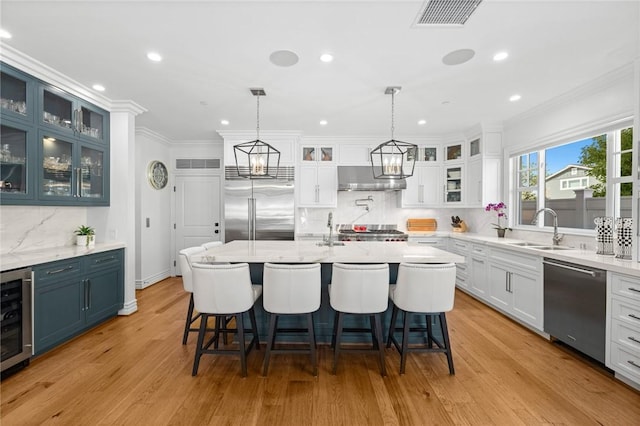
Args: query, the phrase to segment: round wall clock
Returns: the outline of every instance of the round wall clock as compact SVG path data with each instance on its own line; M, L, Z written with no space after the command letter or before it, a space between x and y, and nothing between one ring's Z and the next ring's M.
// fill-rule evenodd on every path
M168 181L168 172L166 167L161 161L157 161L150 162L147 170L147 174L148 180L151 186L156 189L162 189L167 185Z

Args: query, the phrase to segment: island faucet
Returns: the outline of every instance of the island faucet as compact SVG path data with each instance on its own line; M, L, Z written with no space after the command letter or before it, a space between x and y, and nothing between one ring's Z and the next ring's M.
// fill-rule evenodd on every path
M553 224L554 228L552 240L553 244L557 246L564 236L558 233L558 220L557 213L553 210L549 208L542 208L536 212L531 223L535 225L537 222L538 215L542 212L546 212L550 213L553 217Z
M332 212L329 212L328 215L328 219L327 226L329 229L329 233L328 244L329 246L333 246L333 219Z

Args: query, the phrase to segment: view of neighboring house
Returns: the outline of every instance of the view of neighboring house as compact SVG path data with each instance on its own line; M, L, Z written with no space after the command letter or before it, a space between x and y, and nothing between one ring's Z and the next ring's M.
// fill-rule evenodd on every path
M546 177L546 184L545 186L547 199L568 199L575 198L574 190L585 189L601 182L596 178L587 174L591 167L575 164L571 164L556 172Z

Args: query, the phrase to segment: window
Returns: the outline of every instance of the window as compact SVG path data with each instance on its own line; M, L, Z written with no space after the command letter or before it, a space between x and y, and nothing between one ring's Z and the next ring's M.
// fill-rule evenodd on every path
M564 143L512 157L515 164L516 182L514 195L516 202L515 220L517 225L531 225L535 212L542 208L551 208L557 213L559 225L564 228L587 229L594 229L593 219L598 216L631 217L632 174L633 136L631 127L626 127L568 143ZM537 226L549 226L552 219L550 215L540 215Z

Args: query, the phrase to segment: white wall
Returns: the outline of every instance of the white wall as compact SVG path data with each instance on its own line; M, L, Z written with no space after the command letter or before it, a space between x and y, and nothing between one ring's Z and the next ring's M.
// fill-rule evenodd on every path
M147 181L147 168L150 162L154 160L163 162L169 171L171 168L170 141L159 135L145 128L137 128L135 136L135 223L136 245L138 249L136 253L135 270L136 276L135 283L136 289L141 289L171 276L171 200L172 186L169 182L163 189L154 189Z

